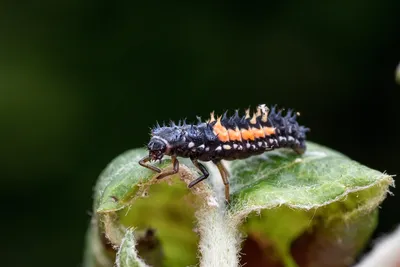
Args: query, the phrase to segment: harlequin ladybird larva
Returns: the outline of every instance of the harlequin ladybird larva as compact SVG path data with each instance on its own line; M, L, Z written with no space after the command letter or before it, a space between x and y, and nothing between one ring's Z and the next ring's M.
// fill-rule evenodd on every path
M203 174L191 182L188 186L190 188L208 177L209 173L205 166L198 161L212 161L218 168L225 186L225 199L229 202L229 189L228 172L220 160L234 160L247 158L254 155L258 155L271 150L284 147L291 148L300 155L307 149L305 143L306 133L309 129L299 125L296 119L296 114L289 109L284 117L281 110L277 111L274 106L270 110L264 105L259 105L255 113L251 117L249 108L241 118L237 109L233 116L228 117L227 113L215 119L213 111L208 121L202 122L200 118L197 124L176 124L171 122L170 126L157 126L152 129L151 138L147 146L149 155L140 160L139 164L161 174L157 178L157 180L179 172L179 163L177 157L183 157L190 158L193 163ZM171 156L173 169L162 173L160 169L147 163L151 161L161 160L165 154Z

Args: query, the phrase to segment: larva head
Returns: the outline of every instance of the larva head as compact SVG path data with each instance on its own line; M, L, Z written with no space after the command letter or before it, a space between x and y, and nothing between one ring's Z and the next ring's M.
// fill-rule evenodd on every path
M170 153L173 153L173 149L178 147L185 142L184 135L181 128L176 126L171 127L157 127L153 129L151 134L152 138L148 144L149 156L154 160L161 160L164 155L170 155Z
M160 138L157 137L159 136L153 136L150 140L147 146L147 147L149 151L149 156L150 156L152 160L156 161L157 160L161 160L163 157L167 149L168 143L167 145L166 141Z

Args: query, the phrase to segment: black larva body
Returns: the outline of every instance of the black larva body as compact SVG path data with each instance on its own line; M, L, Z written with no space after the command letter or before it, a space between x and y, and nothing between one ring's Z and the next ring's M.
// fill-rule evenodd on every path
M152 137L148 145L149 152L149 156L141 160L142 165L158 172L161 170L145 163L148 161L155 160L159 160L165 155L170 155L173 160L174 170L166 174L160 174L160 178L177 172L179 168L179 164L176 157L186 157L191 159L195 165L204 174L188 186L190 187L207 178L208 173L204 166L197 161L212 161L218 166L225 184L226 184L226 198L229 199L229 188L227 180L228 173L221 163L221 160L228 160L243 159L254 155L258 155L270 150L281 148L291 148L299 154L303 153L305 149L305 143L307 128L300 126L296 120L296 115L290 110L283 116L282 111L278 111L273 107L270 112L264 105L258 107L257 112L251 118L247 110L245 116L239 117L237 110L234 116L228 117L225 115L215 120L212 113L211 119L206 122L200 122L195 125L180 124L176 125L172 123L170 126L156 127L152 130Z

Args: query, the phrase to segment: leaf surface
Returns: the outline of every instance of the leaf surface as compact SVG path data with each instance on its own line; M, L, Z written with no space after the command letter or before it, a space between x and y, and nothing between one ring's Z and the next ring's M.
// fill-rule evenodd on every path
M139 165L138 160L148 153L142 149L131 150L116 158L102 173L96 186L94 203L96 235L98 240L111 262L119 261L120 266L139 266L135 257L152 266L186 266L198 264L202 266L224 262L240 263L248 266L305 266L349 266L367 241L377 223L377 207L385 197L389 186L394 183L391 176L366 167L331 149L309 142L307 152L300 156L289 150L277 150L243 160L231 161L227 166L230 173L231 201L229 207L223 204L218 172L212 164L207 164L213 183L202 182L190 190L186 185L199 175L187 160L181 159L180 173L161 180L154 179L155 173ZM159 167L164 169L172 167L167 159ZM142 234L152 232L151 239ZM231 261L225 257L237 257ZM137 252L131 253L135 246Z

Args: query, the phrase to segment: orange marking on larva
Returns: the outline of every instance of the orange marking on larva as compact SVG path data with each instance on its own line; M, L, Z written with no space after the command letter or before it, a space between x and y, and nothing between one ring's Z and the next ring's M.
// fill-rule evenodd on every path
M252 130L254 136L256 137L254 138L263 138L265 137L265 133L263 129L255 128L254 127L250 129Z
M213 127L214 134L217 135L218 139L223 142L229 142L229 135L227 130L221 123L221 117L218 117L216 124Z
M230 141L242 141L241 134L238 128L234 129L236 130L228 129L229 137Z
M227 130L226 132L222 132L218 133L218 139L222 142L229 142L229 136Z
M273 127L263 127L263 129L265 133L266 136L273 135L275 134L275 128Z
M241 129L241 132L242 140L255 140L255 138L253 132L250 130L245 129Z

